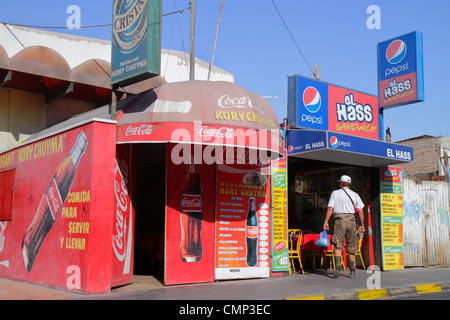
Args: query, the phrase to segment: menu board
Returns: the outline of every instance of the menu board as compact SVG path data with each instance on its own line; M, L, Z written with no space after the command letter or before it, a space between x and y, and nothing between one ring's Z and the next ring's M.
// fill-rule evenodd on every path
M273 241L272 254L272 271L289 271L288 248L288 244L287 207L287 166L286 155L283 159L272 162L272 212L273 216L272 223L272 237Z
M394 270L403 269L403 188L403 173L402 168L386 166L381 167L381 192L380 196L381 208L382 245L382 258L384 270Z
M217 203L215 225L216 223L216 246L215 279L233 279L259 277L270 277L270 257L271 239L270 235L271 225L270 194L270 166L242 165L237 164L229 165L222 164L217 166Z

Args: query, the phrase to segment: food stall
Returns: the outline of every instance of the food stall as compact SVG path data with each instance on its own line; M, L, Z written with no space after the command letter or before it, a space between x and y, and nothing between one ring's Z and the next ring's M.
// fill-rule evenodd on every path
M380 191L381 173L394 164L414 162L414 148L378 140L379 132L383 126L378 120L378 97L373 95L315 80L295 75L288 77L288 118L287 145L289 176L289 228L293 229L297 228L317 233L321 232L327 208L329 197L332 191L339 188L338 180L342 174L350 176L352 180L351 189L358 193L365 204L364 212L366 224L363 245L364 261L381 266L382 253L381 244L382 231L384 227L380 212ZM334 226L330 223L330 234Z
M34 135L0 154L0 179L2 183L0 221L0 277L89 294L109 292L112 287L132 283L134 274L154 274L165 284L208 282L220 279L237 279L271 276L271 173L270 160L282 157L282 138L277 120L271 107L263 98L232 83L222 82L188 81L166 84L117 103L117 116L112 120L108 105L77 116Z

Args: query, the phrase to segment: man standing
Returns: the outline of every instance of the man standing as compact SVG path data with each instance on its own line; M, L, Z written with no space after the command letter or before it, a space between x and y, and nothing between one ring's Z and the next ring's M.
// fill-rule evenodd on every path
M340 179L340 189L333 191L330 197L327 211L323 227L324 230L329 230L329 220L332 214L334 214L334 232L331 241L334 246L334 251L336 263L336 268L333 274L334 278L338 278L342 269L341 258L342 251L344 247L344 241L345 239L350 263L350 278L356 277L355 266L355 255L357 251L358 240L356 234L357 224L355 214L355 208L358 209L360 224L358 232L365 233L364 222L364 215L362 210L364 205L359 195L350 189L351 183L351 178L344 174Z

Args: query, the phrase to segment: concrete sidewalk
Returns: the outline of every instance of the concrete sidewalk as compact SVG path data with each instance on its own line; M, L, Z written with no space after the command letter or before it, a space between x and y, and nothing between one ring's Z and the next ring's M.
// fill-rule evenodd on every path
M150 276L135 276L132 284L113 289L110 294L86 295L48 288L0 278L0 300L248 300L293 300L308 299L331 300L341 299L352 300L380 299L403 295L413 298L418 294L446 290L450 290L450 268L408 268L400 271L385 271L376 273L358 270L356 279L349 278L349 271L342 271L340 279L333 279L331 270L325 271L307 271L303 274L294 273L289 276L286 272L283 277L274 277L262 279L233 280L210 283L173 286L164 286L157 280Z

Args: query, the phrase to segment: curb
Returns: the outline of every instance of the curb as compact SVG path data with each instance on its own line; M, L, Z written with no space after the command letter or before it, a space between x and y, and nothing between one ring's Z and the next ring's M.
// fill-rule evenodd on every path
M394 288L362 289L356 289L350 292L345 292L337 294L325 295L327 294L297 295L287 296L282 299L287 300L366 300L387 299L395 297L402 297L415 296L426 293L432 293L450 290L450 283L418 283L420 284L415 284L405 287Z

